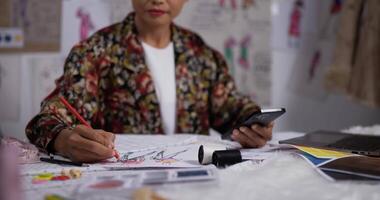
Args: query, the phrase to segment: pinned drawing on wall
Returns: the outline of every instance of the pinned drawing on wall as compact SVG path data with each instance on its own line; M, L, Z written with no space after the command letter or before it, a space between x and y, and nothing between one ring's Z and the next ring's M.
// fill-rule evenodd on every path
M21 65L19 57L15 56L8 55L4 56L0 56L0 103L1 101L0 108L1 112L0 113L0 121L10 121L15 122L19 120L20 104L20 79L21 73L20 69Z
M334 47L336 32L337 34L337 29L338 25L337 24L339 16L342 6L342 0L331 0L331 2L328 8L325 8L325 11L328 11L327 14L324 14L325 18L322 18L321 24L321 28L318 35L317 42L317 47L313 55L309 69L309 81L313 80L320 67L320 61L325 54L330 55L323 51L321 48L319 43L328 43L332 44L327 47L331 49Z
M247 10L255 6L255 0L218 0L218 1L220 8L227 10L231 10L235 11L240 8L244 10Z
M271 1L267 0L223 0L204 1L202 0L193 0L188 2L180 16L176 19L176 23L189 29L201 35L202 39L209 45L223 54L228 65L230 73L235 79L236 86L240 92L250 97L261 105L270 105L271 81L270 73L271 69L270 37L271 33L271 17L270 13L271 5Z
M314 17L318 18L318 23L315 23L318 30L316 34L310 34L307 36L308 40L303 42L299 50L300 50L296 58L295 65L291 74L291 77L289 85L291 90L298 94L316 101L324 101L328 95L328 93L324 87L324 78L328 67L332 61L333 51L335 44L335 40L337 28L337 23L339 16L342 2L338 0L331 0L329 1L321 1L317 6L319 15Z
M320 32L320 39L325 39L323 40L330 39L332 38L330 37L334 37L337 32L337 25L339 17L341 12L343 0L330 0L331 2L329 6L329 15L328 13L326 20L325 18Z
M0 3L0 7L4 11L0 13L0 27L7 30L13 42L5 46L0 44L0 52L23 52L46 51L60 51L61 9L61 0L2 0Z
M252 46L251 43L251 35L247 35L243 37L240 42L240 52L239 63L241 67L245 70L249 70L250 66L250 63L249 58L250 52L249 51Z
M87 39L87 38L92 30L93 31L95 28L95 27L92 21L91 15L82 7L80 7L77 11L77 17L80 21L79 35L80 41Z
M237 43L234 37L229 37L225 40L224 45L224 55L228 64L230 72L232 76L235 76L235 72L234 67L235 69L234 63L235 65L234 59L235 61L235 56L234 49L237 44Z
M249 9L251 7L255 6L255 0L243 0L243 3L242 8L245 9Z
M290 14L290 21L288 31L288 42L290 47L293 48L297 48L299 47L301 31L301 25L302 15L304 4L303 0L294 0L292 10Z
M112 12L109 2L104 0L81 0L79 1L73 0L69 1L63 1L63 16L62 27L63 31L62 38L62 45L61 52L63 55L67 55L73 46L79 42L86 39L94 33L99 30L107 26L111 25L110 17Z
M226 0L219 0L219 4L221 8L227 8L227 7L232 9L235 10L237 9L237 0L227 0L227 3ZM226 4L229 3L229 5Z
M252 48L251 40L251 36L249 34L244 36L243 36L239 43L239 57L237 63L241 70L240 76L235 76L238 81L239 79L238 87L242 92L248 95L249 95L248 91L250 91L250 84L248 80L248 79L253 77L250 74L251 63L250 60L250 48Z
M326 2L321 3L320 1L308 0L295 0L289 1L277 0L273 0L272 11L272 20L273 28L272 45L271 45L273 49L286 52L293 52L293 53L298 51L302 52L302 50L308 43L312 37L316 37L319 33L319 28L318 24L320 23L319 14L320 9L321 11L321 4Z

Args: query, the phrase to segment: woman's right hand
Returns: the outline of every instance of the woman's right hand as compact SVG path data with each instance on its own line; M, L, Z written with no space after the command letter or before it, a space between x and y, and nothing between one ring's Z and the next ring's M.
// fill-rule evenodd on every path
M113 157L114 153L114 146L115 134L101 130L92 129L87 127L83 125L77 125L73 130L67 129L63 129L57 137L54 143L54 147L55 151L69 158L73 161L80 162L95 162L107 159Z

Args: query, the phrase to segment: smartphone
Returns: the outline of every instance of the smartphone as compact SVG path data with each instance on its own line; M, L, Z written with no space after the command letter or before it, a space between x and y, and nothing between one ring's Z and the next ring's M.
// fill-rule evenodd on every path
M245 126L250 127L251 125L256 124L263 125L263 126L267 125L279 117L286 112L285 108L278 108L276 109L262 109L258 111L254 112L241 120L236 124L235 128L240 128L238 127Z
M230 138L230 134L231 135L233 130L239 128L243 126L249 127L253 125L254 124L258 124L264 126L268 125L270 123L282 115L286 112L286 108L276 108L274 109L263 109L256 111L245 117L239 120L233 128L225 134L224 133L223 138Z

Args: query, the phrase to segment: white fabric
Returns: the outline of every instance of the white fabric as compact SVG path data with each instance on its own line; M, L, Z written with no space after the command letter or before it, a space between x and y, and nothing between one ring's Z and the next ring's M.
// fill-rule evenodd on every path
M160 105L160 110L163 122L163 129L166 134L174 134L175 130L176 103L176 96L175 73L175 61L173 44L172 42L166 47L161 49L155 48L143 42L142 44L145 54L145 60L151 73L154 83L155 89Z

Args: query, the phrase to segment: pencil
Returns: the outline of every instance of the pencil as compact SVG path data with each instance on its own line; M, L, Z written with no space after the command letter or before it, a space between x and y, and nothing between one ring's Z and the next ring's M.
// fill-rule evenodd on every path
M68 161L62 160L51 158L46 158L42 157L41 156L40 161L42 161L54 164L72 165L77 166L83 166L83 163Z
M77 111L75 108L73 108L65 98L61 96L59 96L60 102L65 105L66 108L78 119L81 123L89 128L92 128L90 124L85 120L84 119ZM120 156L117 150L114 150L113 155L118 161L120 158Z
M90 128L92 128L88 122L84 120L84 119L65 99L61 96L59 98L60 100L71 113L84 125Z

